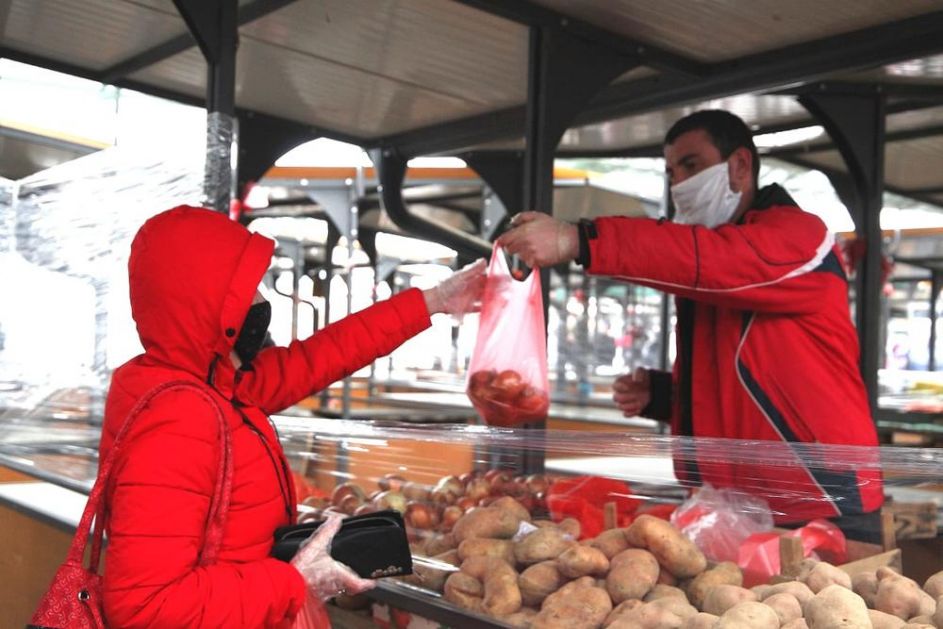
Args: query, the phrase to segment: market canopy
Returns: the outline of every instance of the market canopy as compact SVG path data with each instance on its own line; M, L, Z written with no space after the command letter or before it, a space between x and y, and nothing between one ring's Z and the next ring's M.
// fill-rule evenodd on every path
M812 126L817 123L793 95L805 89L879 91L887 95L886 188L935 204L943 201L943 0L889 3L879 0L829 2L761 0L744 5L682 0L654 3L643 0L534 1L466 0L378 0L366 3L343 0L241 0L235 103L241 112L365 146L394 146L408 155L462 151L471 148L520 146L524 135L528 77L529 26L553 25L632 59L631 68L594 96L564 136L558 151L569 154L651 155L672 120L704 104L732 109L762 133ZM173 2L157 0L10 0L0 11L0 55L10 58L201 105L207 88L206 62ZM846 167L825 134L797 146L771 148L769 152L810 167L841 170Z

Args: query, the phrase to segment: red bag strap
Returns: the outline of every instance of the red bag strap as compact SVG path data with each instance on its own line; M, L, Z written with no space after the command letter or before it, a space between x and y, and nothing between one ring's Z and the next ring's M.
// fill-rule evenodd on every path
M229 508L232 482L232 460L230 432L224 416L216 399L199 385L191 381L179 380L159 385L140 398L131 410L114 441L106 460L100 465L97 476L68 553L67 561L80 564L91 533L92 549L89 565L90 571L97 572L100 559L106 507L104 497L114 462L133 422L144 408L158 395L172 389L188 388L205 399L214 410L219 424L219 442L221 454L216 482L204 531L204 542L198 561L200 566L209 565L216 561L221 543L222 534Z

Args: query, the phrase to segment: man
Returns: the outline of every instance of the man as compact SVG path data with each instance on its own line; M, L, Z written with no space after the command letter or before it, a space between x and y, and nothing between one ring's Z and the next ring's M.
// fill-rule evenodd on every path
M878 443L859 369L857 336L849 318L846 275L833 239L820 219L800 209L783 188L773 185L758 189L759 159L749 130L741 119L725 111L699 111L678 121L666 135L664 154L676 215L673 222L643 218L607 217L572 225L532 211L519 215L498 243L533 266L547 266L574 259L590 273L616 277L677 295L677 357L672 374L641 369L616 381L614 399L625 414L670 420L674 435L871 446ZM781 524L828 516L856 537L868 537L883 499L879 472L840 464L806 465L786 447L765 456L761 446L750 460L733 460L723 456L691 456L676 461L676 473L682 482L742 487L764 495Z

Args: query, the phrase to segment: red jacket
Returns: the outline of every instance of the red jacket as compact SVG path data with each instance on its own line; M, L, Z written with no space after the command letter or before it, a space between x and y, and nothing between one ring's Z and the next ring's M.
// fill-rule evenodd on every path
M672 382L655 375L650 416L671 415L673 434L737 439L875 446L878 442L858 364L858 339L850 319L846 275L832 237L820 219L801 210L780 186L770 186L759 191L752 207L738 224L726 224L715 229L647 219L601 218L595 221L596 239L589 239L590 273L612 276L677 294L678 350ZM747 487L767 497L780 522L872 512L883 503L880 474L802 465L797 457L789 467L699 460L687 461L676 459L676 473L683 482ZM658 397L671 402L658 413Z
M104 459L130 408L140 396L164 381L186 379L202 384L218 398L231 430L233 477L231 501L217 564L195 568L219 462L218 423L206 402L187 390L162 394L140 414L119 454L109 492L103 604L110 627L269 627L294 617L305 600L305 583L293 566L268 557L275 528L295 521L295 501L289 466L267 415L285 408L389 352L430 324L422 293L413 289L348 317L289 347L264 349L253 362L253 371L236 371L228 356L260 280L269 266L274 243L209 210L181 206L148 220L134 239L129 263L131 308L145 352L114 372L107 402L99 455Z

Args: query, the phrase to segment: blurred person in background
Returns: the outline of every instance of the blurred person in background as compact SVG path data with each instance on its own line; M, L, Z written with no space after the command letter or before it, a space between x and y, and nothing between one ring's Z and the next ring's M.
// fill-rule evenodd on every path
M230 430L233 470L231 500L216 563L200 567L197 562L221 458L216 410L196 390L172 389L155 397L137 417L118 452L106 497L107 509L103 603L109 627L291 627L293 622L329 626L322 602L343 591L355 594L374 585L329 556L330 541L340 521L328 521L290 564L269 557L275 528L296 522L296 499L289 465L268 415L286 408L390 352L430 325L430 315L441 311L458 315L474 310L483 290L485 265L482 259L429 290L409 289L320 330L308 339L261 350L272 309L256 290L269 267L275 243L208 209L181 206L152 217L141 227L132 244L129 265L131 307L144 352L115 371L108 396L99 457L104 460L129 411L142 396L163 383L182 380L197 384L217 401Z
M878 441L858 363L859 343L849 315L847 276L834 237L819 218L802 210L779 184L758 188L759 158L750 130L740 118L723 110L698 111L676 122L665 136L664 152L671 197L677 212L673 220L607 216L570 225L538 212L520 213L497 242L532 266L544 267L575 260L590 274L610 276L675 294L677 317L677 356L672 373L642 368L615 380L614 400L626 416L638 415L671 422L673 435L811 443L876 446ZM821 517L832 518L848 535L875 542L880 534L879 508L884 501L880 475L873 471L811 469L800 462L786 467L677 460L675 474L685 484L748 485L763 489L779 524Z

